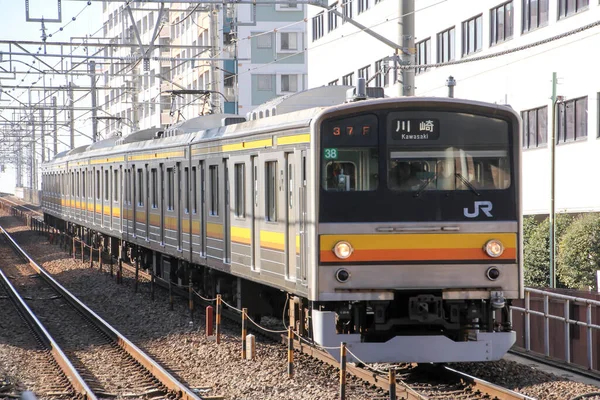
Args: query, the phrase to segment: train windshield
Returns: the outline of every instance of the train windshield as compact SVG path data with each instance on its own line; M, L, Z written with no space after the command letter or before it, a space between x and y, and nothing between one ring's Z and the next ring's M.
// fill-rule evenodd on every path
M428 113L412 113L408 116L403 113L389 114L387 132L387 185L390 190L419 192L432 190L445 191L468 190L473 191L507 189L510 185L510 166L508 129L505 121L466 114L432 112Z
M483 198L496 204L494 218L503 214L512 217L513 206L510 201L516 193L513 153L511 149L518 137L516 121L464 112L415 111L394 111L344 117L324 121L321 127L320 178L321 195L320 200L321 220L343 220L348 213L353 213L358 220L430 220L462 219L465 208L472 206L474 200ZM505 213L498 210L506 205ZM370 210L364 216L362 210Z

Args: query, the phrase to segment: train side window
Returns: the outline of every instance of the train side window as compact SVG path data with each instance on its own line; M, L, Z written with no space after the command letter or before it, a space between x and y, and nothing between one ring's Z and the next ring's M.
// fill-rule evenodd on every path
M104 170L104 199L105 201L109 201L110 200L110 196L109 189L110 191L109 176L109 172L108 170Z
M197 169L196 167L192 167L192 213L195 214L197 213L197 183Z
M235 216L239 218L245 218L245 165L242 163L234 165L234 190L235 212Z
M277 161L268 161L265 164L265 210L266 221L275 222L277 221L277 189L276 191L277 183Z
M185 203L184 213L189 213L190 211L190 189L189 172L189 168L185 166L184 171L184 177Z
M152 193L151 202L152 208L158 208L158 179L157 168L152 168L151 171Z
M136 181L138 192L138 201L137 201L139 206L143 206L143 169L137 169L137 183Z
M101 176L100 175L100 170L96 170L96 195L96 199L100 199L100 189L101 185L100 180Z
M118 198L119 192L119 181L118 179L119 175L118 173L119 171L115 169L113 172L113 198L114 202L118 202L119 196Z
M82 198L84 198L85 200L86 194L86 172L84 171L82 171Z
M218 216L219 197L218 196L219 193L218 188L218 165L213 165L209 167L209 176L210 194L211 198L209 214L214 216Z
M167 168L167 196L168 200L167 209L169 210L173 210L174 208L174 172L173 168Z

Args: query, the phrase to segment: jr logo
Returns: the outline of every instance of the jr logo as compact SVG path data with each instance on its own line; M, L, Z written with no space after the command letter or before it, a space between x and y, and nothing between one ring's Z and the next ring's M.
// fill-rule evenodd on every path
M491 211L493 207L492 203L489 201L475 201L474 204L474 210L471 214L468 210L468 208L464 208L464 216L468 218L477 218L479 215L481 210L487 217L492 217Z

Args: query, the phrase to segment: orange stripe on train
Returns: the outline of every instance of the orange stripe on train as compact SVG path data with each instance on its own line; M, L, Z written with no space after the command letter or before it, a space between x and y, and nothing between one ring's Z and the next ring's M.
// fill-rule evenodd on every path
M516 260L516 248L506 248L504 252L500 257L494 258L489 257L482 248L458 249L449 249L387 249L365 250L355 250L349 258L343 260L336 257L332 250L320 250L320 262L358 262L381 261L458 261L463 260L467 261L478 260L484 261L497 260Z

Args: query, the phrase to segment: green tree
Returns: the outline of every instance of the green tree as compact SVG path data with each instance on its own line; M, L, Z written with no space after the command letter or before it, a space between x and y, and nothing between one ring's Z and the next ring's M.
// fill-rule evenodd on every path
M527 226L524 218L524 233L523 237L524 249L524 276L525 286L530 287L544 288L549 286L550 277L549 264L550 266L549 247L549 218L537 224L533 221L527 221ZM560 240L571 223L573 219L569 214L556 214L555 232L556 254L559 254L560 244ZM557 286L562 286L557 274Z
M600 214L594 213L586 213L574 220L565 233L560 242L560 249L558 259L557 273L562 281L568 288L579 289L586 289L590 287L597 289L596 276L596 270L600 269Z

